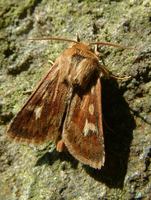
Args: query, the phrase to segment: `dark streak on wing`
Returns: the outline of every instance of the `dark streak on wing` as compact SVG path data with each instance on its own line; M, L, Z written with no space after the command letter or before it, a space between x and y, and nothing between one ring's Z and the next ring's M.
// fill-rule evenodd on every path
M101 92L101 88L100 79L98 79L96 83L87 93L82 96L77 95L76 93L71 102L70 108L65 122L63 136L63 140L69 151L74 157L83 163L95 168L101 168L101 167L104 163L104 151L103 128L102 123ZM90 116L89 107L92 103L94 107L94 114ZM84 126L89 127L89 126L93 129L86 129ZM86 125L86 121L87 121L89 125L87 126Z
M57 141L61 134L59 129L65 108L66 104L67 91L68 91L67 85L60 83L58 87L57 87L59 75L59 67L57 63L52 66L52 67L46 76L41 82L38 87L21 110L14 119L10 125L7 134L10 138L20 141L31 143L40 143L44 141L49 139L53 141ZM56 88L57 92L55 93Z

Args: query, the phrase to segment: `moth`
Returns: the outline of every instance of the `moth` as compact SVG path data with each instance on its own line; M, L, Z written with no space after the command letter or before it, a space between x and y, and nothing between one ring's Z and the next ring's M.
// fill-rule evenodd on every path
M94 168L99 169L104 165L105 160L104 139L103 132L102 115L101 92L101 76L103 75L109 77L109 71L100 63L100 59L97 50L92 48L93 45L107 45L120 47L121 46L109 43L97 42L87 44L80 42L79 37L77 40L73 40L61 38L47 38L45 39L62 40L72 42L72 45L63 52L56 60L46 75L42 80L23 107L11 122L7 131L7 136L10 138L20 142L33 143L39 144L48 141L52 141L56 144L56 148L59 152L63 151L64 146L68 149L69 153L82 163Z

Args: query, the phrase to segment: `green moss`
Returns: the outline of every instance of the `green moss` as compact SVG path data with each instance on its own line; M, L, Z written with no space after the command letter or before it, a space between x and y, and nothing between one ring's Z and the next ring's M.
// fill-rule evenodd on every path
M16 22L20 19L25 18L27 15L32 13L35 6L36 6L37 2L36 0L20 1L16 1L12 2L8 0L6 1L2 0L0 3L1 12L0 13L1 18L0 21L0 27L3 28L8 26Z

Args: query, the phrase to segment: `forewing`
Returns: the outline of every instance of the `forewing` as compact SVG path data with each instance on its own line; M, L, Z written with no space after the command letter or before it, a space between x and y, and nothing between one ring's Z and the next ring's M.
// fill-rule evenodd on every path
M63 140L69 151L74 157L83 163L91 166L91 167L100 169L101 167L104 163L104 143L103 132L102 119L101 96L101 86L100 79L98 79L96 83L87 93L80 97L77 93L76 93L71 102L70 108L68 112L67 118L65 122L63 133Z
M40 143L44 141L49 139L53 141L56 141L60 135L60 128L62 121L63 115L65 110L67 93L68 89L66 85L62 83L59 83L59 66L58 62L52 66L52 67L46 76L41 82L35 91L21 110L14 119L10 125L7 134L9 137L14 139L18 141L23 141L31 143Z

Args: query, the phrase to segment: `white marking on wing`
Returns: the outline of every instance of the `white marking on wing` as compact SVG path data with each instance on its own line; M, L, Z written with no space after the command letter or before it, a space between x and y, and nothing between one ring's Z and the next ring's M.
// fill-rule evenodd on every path
M91 88L91 93L94 94L94 87Z
M84 131L84 136L87 136L89 133L89 131L96 133L98 132L96 127L95 124L91 123L90 124L86 118L85 127L84 125L84 129L83 133Z
M34 113L35 111L36 121L39 117L40 118L42 110L42 106L40 107L35 108Z
M90 104L88 110L89 108L89 112L92 116L94 113L94 105L92 104Z

